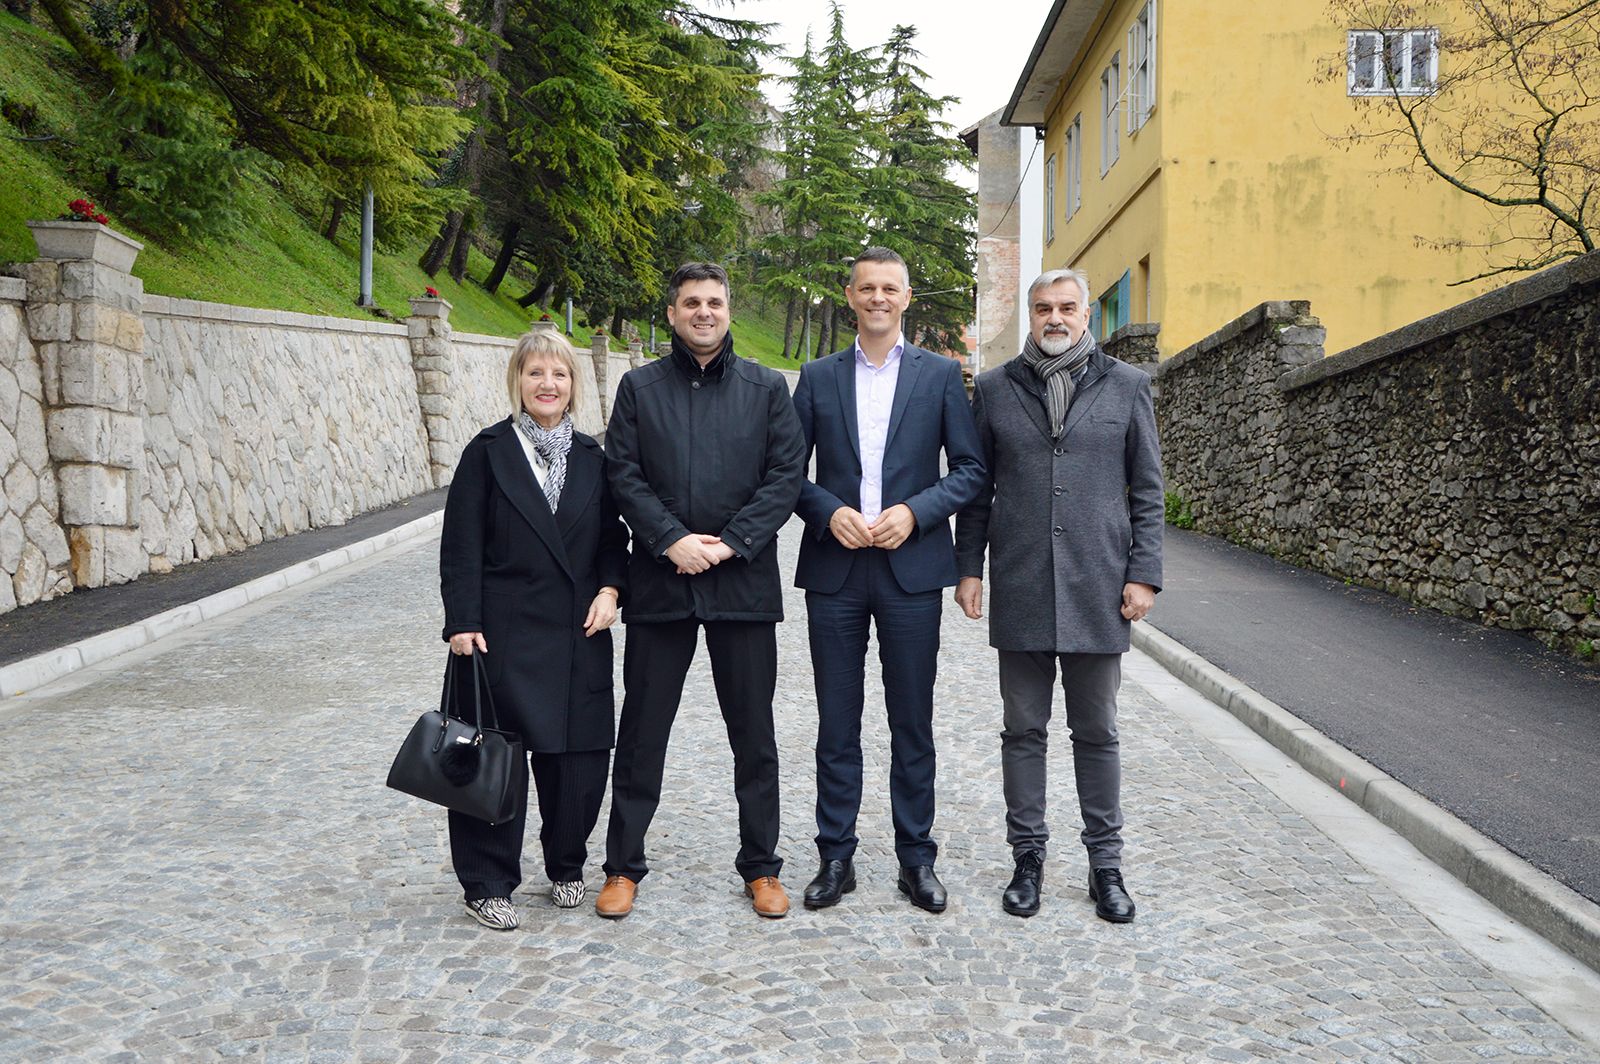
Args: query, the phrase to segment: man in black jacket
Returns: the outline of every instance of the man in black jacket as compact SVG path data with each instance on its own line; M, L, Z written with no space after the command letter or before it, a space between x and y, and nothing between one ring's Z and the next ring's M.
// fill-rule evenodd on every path
M680 265L669 283L667 316L674 332L671 356L629 372L620 381L605 439L612 494L633 535L624 666L625 694L614 761L604 886L595 906L599 915L616 919L631 912L637 885L647 872L643 842L660 798L666 748L701 626L705 629L713 676L733 755L741 846L735 864L757 913L771 918L785 915L789 904L780 883L778 762L772 709L777 663L775 624L783 618L776 539L799 495L804 469L802 433L782 375L733 354L727 274L713 263Z

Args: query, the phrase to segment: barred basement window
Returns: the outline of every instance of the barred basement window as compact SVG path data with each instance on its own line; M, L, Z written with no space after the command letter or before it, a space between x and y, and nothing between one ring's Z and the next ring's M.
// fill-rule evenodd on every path
M1349 96L1402 95L1426 95L1436 89L1438 78L1438 29L1353 30L1348 33L1348 64L1347 87Z

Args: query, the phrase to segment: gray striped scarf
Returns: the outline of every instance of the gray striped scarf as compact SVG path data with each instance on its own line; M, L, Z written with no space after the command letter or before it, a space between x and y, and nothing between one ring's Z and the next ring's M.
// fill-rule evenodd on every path
M570 415L564 415L560 423L553 428L547 429L539 425L526 411L522 411L517 418L517 427L529 440L547 467L543 490L553 514L557 509L566 474L568 455L572 444L573 426Z
M1062 354L1052 356L1041 349L1030 333L1025 341L1022 357L1026 365L1045 383L1047 391L1047 405L1052 438L1057 439L1061 436L1076 387L1071 376L1084 366L1095 348L1095 342L1089 330L1085 329L1077 342Z

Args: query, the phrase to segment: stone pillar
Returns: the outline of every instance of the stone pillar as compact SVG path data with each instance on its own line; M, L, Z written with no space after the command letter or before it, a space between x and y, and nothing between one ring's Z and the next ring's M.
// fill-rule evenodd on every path
M433 483L437 486L448 485L459 455L454 424L456 420L455 382L456 364L448 316L453 304L441 298L410 298L411 312L407 324L420 409L423 417Z
M1159 402L1159 350L1158 345L1159 323L1133 323L1120 328L1103 342L1102 349L1108 354L1144 372L1152 378L1152 394Z
M591 341L591 356L594 368L597 394L597 409L599 410L602 426L609 420L610 398L607 381L609 353L609 338L603 328L599 328L594 331Z
M628 355L630 367L635 369L645 364L644 343L640 339L630 340L628 347Z
M143 245L103 225L83 222L30 222L40 253L36 260L13 269L25 281L28 327L43 368L48 452L58 480L61 524L67 532L73 587L95 587L131 581L149 570L149 561L138 525L145 459L145 337L142 317L143 285L129 270Z

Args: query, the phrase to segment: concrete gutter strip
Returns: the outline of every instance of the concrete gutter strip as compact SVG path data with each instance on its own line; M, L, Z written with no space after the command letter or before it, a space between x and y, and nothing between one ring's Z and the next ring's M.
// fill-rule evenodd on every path
M20 695L112 657L145 646L158 639L222 615L403 542L429 534L442 525L442 509L421 518L209 596L159 613L146 619L14 663L0 669L0 700Z
M1144 621L1132 626L1132 645L1157 661L1173 675L1240 720L1293 760L1345 795L1483 898L1589 967L1600 973L1600 908L1304 722L1274 702Z

